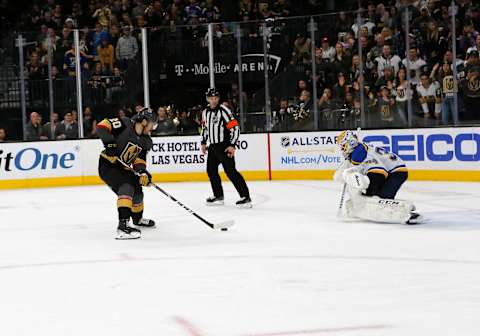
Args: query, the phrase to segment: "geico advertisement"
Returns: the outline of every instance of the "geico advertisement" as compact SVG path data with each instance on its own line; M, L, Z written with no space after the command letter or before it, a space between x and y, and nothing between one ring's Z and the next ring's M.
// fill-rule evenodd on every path
M433 129L376 130L362 131L360 136L362 140L384 148L397 154L406 162L408 167L416 169L438 169L463 170L480 169L479 163L480 159L480 130L476 128L439 128ZM271 134L271 150L272 170L303 170L312 169L325 170L336 169L341 161L336 143L339 132L315 132L311 133L293 133Z
M6 180L13 179L64 176L78 176L82 174L81 156L80 158L81 147L78 142L72 141L60 141L56 142L17 143L0 144L0 180Z
M271 164L272 170L332 170L337 168L341 161L336 145L337 132L314 132L310 133L294 133L270 134L271 158Z
M371 131L366 132L362 137L364 142L369 142L397 154L406 162L409 167L420 169L428 169L433 168L455 170L480 169L479 163L480 159L480 128L440 128L435 129L393 130Z
M153 149L148 153L148 162L149 170L155 173L178 172L205 172L208 153L205 155L201 154L200 136L184 136L182 137L153 137ZM239 170L268 170L267 143L267 139L265 134L247 134L241 136L237 143L236 160L236 165Z

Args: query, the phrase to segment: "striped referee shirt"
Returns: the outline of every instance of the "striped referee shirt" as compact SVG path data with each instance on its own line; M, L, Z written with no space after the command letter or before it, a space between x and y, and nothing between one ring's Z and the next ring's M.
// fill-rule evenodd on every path
M204 144L212 144L227 143L235 147L240 135L240 128L238 123L229 109L219 104L215 109L208 107L202 112L202 120L201 143Z

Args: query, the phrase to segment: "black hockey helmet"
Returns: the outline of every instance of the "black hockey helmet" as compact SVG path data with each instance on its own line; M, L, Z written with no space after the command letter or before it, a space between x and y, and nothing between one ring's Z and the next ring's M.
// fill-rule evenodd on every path
M209 97L214 97L212 96L219 97L220 95L220 94L218 90L214 88L210 88L206 91L206 95L207 99Z
M156 114L149 108L148 107L144 107L137 113L132 117L132 120L135 122L141 122L144 120L155 122L156 120Z

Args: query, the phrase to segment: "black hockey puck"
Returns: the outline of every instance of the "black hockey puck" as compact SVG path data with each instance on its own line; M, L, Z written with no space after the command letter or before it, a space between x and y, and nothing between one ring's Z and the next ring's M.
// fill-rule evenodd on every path
M229 229L227 228L221 228L221 231L227 231Z

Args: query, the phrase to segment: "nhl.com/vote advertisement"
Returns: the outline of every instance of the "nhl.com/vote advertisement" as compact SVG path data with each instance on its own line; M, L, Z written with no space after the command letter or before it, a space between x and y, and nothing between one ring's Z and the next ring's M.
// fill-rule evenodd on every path
M318 133L301 133L279 134L271 134L270 137L272 162L271 163L272 170L333 170L340 165L341 161L340 153L337 149L336 144L336 140L337 134L333 132L323 133Z
M480 130L476 128L464 128L376 130L361 131L360 137L363 141L371 143L398 154L411 170L450 171L480 171ZM308 171L335 170L343 160L336 146L338 132L311 132L256 134L242 134L237 144L236 163L240 171L266 172L263 176L268 179L268 172L277 171ZM21 180L63 177L98 177L98 156L103 147L99 139L93 140L78 140L16 143L0 143L0 180ZM200 152L200 136L170 136L153 138L154 145L147 158L149 169L153 174L205 173L207 156ZM302 176L292 174L293 178Z

